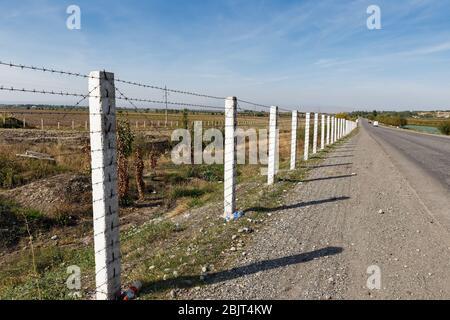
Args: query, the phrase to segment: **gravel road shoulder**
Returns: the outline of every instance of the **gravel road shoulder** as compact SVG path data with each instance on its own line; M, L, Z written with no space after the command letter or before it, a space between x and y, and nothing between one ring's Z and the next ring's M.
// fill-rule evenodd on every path
M272 223L263 230L254 235L253 242L246 247L247 255L236 262L235 267L210 277L207 284L199 289L186 291L181 298L190 299L440 299L450 299L450 233L435 220L385 152L363 128L358 134L331 154L321 165L313 169L307 179L285 196L283 209L271 212L274 218ZM381 272L381 289L372 290L367 289L368 271L369 266L377 266Z

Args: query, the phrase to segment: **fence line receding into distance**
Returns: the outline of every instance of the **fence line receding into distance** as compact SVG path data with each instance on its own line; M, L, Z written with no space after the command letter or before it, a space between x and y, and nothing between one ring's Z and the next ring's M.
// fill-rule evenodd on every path
M71 114L80 117L63 123L64 127L73 130L81 128L90 134L94 248L95 252L96 296L98 300L115 299L120 295L121 285L121 270L119 210L117 183L118 179L117 164L117 133L116 122L120 110L133 111L139 114L133 126L138 130L145 130L156 127L180 128L180 119L168 120L167 111L164 118L157 120L149 118L142 109L142 104L150 104L158 110L168 106L195 111L215 112L223 119L210 121L204 126L224 125L224 206L223 215L226 220L232 220L236 210L236 186L237 150L236 131L240 125L251 127L256 124L258 119L240 121L240 117L251 111L267 115L267 123L260 124L269 129L268 142L267 184L271 185L276 182L279 140L281 134L290 133L290 170L295 170L298 159L298 147L299 118L305 119L304 160L309 160L311 148L314 154L350 134L358 126L354 121L336 118L335 115L314 113L312 138L310 141L311 113L302 113L298 110L287 109L262 104L231 96L227 98L216 96L117 79L113 73L102 71L97 71L86 74L59 70L51 68L0 62L0 66L21 70L87 79L88 93L68 91L28 88L0 84L0 91L67 97L77 99L73 106L78 110L69 112L26 110L27 111L12 111L22 120L24 128L32 124L31 115L40 114L41 119L34 124L39 130L54 129L61 129L61 121L51 123L44 118L51 114L62 114L63 118ZM155 90L166 94L166 100L152 97L128 97L117 84L139 88L143 90ZM207 99L215 102L206 104L195 101L167 101L167 92L196 99ZM88 109L80 105L88 99ZM3 124L7 121L6 115L2 112ZM118 102L127 104L118 107Z

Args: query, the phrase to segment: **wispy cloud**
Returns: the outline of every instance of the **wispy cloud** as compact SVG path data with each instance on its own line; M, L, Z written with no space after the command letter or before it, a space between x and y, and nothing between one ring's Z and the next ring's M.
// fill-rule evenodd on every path
M421 109L449 103L448 88L450 37L449 3L444 1L419 0L377 1L382 11L382 31L369 31L366 27L366 8L374 2L367 0L334 1L288 0L235 0L205 1L199 0L145 1L131 0L127 2L100 0L96 1L78 0L77 4L82 8L82 30L73 33L65 28L67 1L27 0L16 2L0 0L2 7L0 14L0 60L16 60L20 63L47 65L84 72L99 69L108 69L127 79L224 95L239 94L254 100L288 106L309 106L358 108L366 103L392 109L399 105L410 104ZM48 87L65 87L81 91L86 89L85 83L75 84L69 80L44 78L37 74L23 74L0 69L0 84L37 85ZM156 93L146 91L129 91L143 98ZM0 93L0 101L15 97Z

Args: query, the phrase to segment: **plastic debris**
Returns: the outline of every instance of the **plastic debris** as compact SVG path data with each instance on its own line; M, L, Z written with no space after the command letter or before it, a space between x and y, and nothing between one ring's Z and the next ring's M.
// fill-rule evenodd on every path
M127 291L123 291L121 295L122 300L127 301L136 299L139 293L142 288L142 283L139 281L135 281L128 289Z
M229 216L226 217L226 221L228 222L233 220L237 220L245 215L246 214L242 211L236 211L231 217Z

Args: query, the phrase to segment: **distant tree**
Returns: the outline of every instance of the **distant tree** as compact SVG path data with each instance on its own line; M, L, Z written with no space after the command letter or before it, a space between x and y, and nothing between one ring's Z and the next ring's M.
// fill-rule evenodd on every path
M336 116L336 118L343 119L350 119L350 118L349 114L345 113L338 113Z

